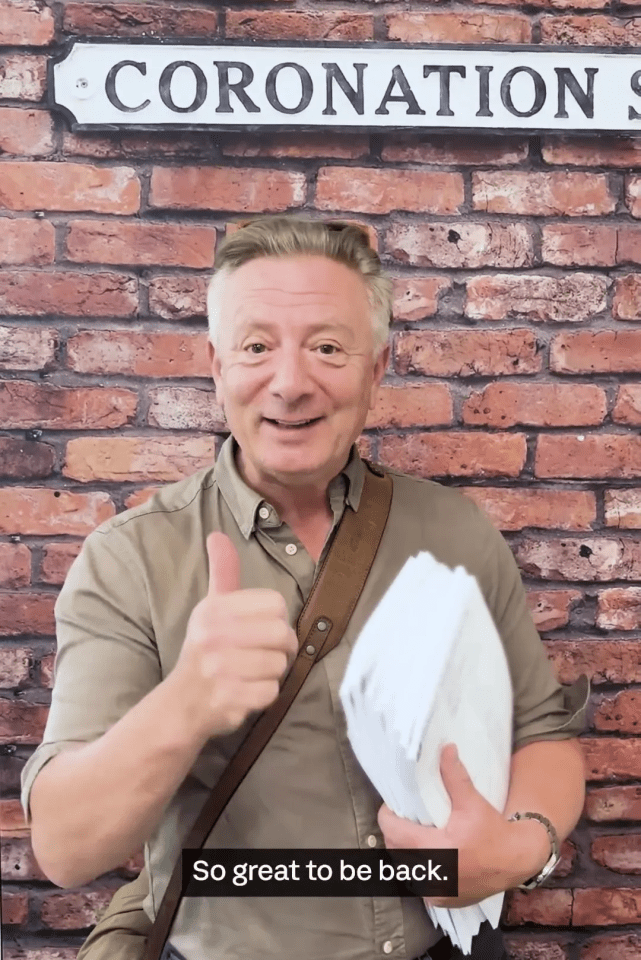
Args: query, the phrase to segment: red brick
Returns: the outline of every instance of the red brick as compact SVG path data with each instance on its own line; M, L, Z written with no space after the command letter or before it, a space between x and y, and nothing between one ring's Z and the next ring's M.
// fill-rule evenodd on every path
M184 37L191 38L201 36L209 38L215 36L218 26L218 13L203 7L176 6L164 4L130 2L126 3L82 3L72 2L67 4L64 11L63 30L73 34L95 36L102 35L122 37Z
M57 342L57 335L56 330L30 327L24 328L9 326L0 326L0 369L17 370L39 370L53 364ZM0 291L2 287L2 278L0 274Z
M183 479L204 467L213 464L215 457L215 437L161 437L155 438L126 436L105 438L84 437L68 441L63 475L84 482L100 481L129 482L173 482Z
M373 18L367 14L354 13L350 11L324 12L284 12L268 10L240 10L228 9L226 20L226 37L231 38L249 38L261 40L278 40L295 39L308 41L325 39L332 40L368 40L373 38Z
M45 546L39 580L43 583L61 585L64 581L72 563L81 550L81 543L63 542L59 543L51 543Z
M641 623L641 587L634 588L614 588L601 591L598 597L598 611L596 619L597 626L605 630L638 630Z
M398 436L382 436L379 442L379 458L381 462L408 474L423 477L446 476L473 476L477 477L518 476L525 464L526 452L525 436L518 434L487 434L459 432L442 433L432 432Z
M393 310L394 320L403 322L420 320L433 316L437 312L441 295L452 288L447 277L398 277L393 279L393 291L394 303Z
M565 434L540 435L537 440L535 460L535 476L540 478L553 477L583 478L592 479L612 477L625 479L638 477L641 472L641 437L630 435L611 434L585 435L583 439L577 436Z
M603 388L589 385L499 383L488 384L482 391L472 394L465 403L462 412L462 419L465 424L482 425L501 428L518 425L529 425L550 427L584 425L597 425L603 422L607 411L607 398Z
M54 149L53 136L53 122L51 117L47 112L33 109L23 109L16 107L0 107L0 154L35 157L46 156L52 153ZM0 22L2 17L2 12L0 7Z
M14 750L8 750L3 757L3 761L0 767L0 787L3 792L12 792L19 795L21 787L20 779L22 769L24 766L24 760L14 754Z
M365 428L379 428L446 425L452 423L453 413L452 400L448 386L440 384L398 386L385 385L380 388L375 409L369 412Z
M641 277L637 274L629 274L618 278L615 282L615 293L613 301L612 312L613 317L620 320L641 320Z
M632 216L637 218L641 217L641 177L637 176L627 177L626 186L626 190L625 194L626 204Z
M472 175L472 195L473 209L493 213L509 213L524 216L572 216L601 215L613 212L617 201L610 195L607 177L602 174L559 172L500 172L484 171Z
M17 588L29 585L31 578L31 552L27 546L23 544L0 543L0 585L4 588Z
M123 274L103 272L82 273L67 271L54 273L24 270L0 272L0 312L6 315L26 316L52 314L67 316L132 316L138 309L137 280ZM39 369L31 365L20 369ZM36 337L35 331L28 336Z
M4 593L0 595L0 636L13 636L23 634L52 634L55 630L53 611L55 596L51 594Z
M397 210L407 210L421 213L446 215L458 213L464 201L463 177L457 173L428 172L406 169L399 170L334 166L321 168L318 174L315 205L320 210L343 210L382 214Z
M2 845L1 870L4 882L9 882L35 880L43 881L48 879L41 870L34 856L31 846L31 842L29 838L19 839L3 839Z
M70 339L67 346L68 367L76 372L105 374L120 373L131 376L154 377L195 377L212 378L206 354L207 334L158 333L131 333L123 331L86 331Z
M431 376L450 376L455 377L512 375L534 373L541 369L541 358L537 353L537 344L533 333L526 329L503 330L499 331L477 330L472 331L456 328L443 331L422 331L418 333L401 333L395 339L395 352L394 367L397 373L403 375L416 373Z
M548 939L532 939L530 934L526 940L523 936L504 937L508 957L512 960L568 960L568 954L563 945Z
M159 276L152 279L149 284L149 309L151 313L169 320L181 320L195 318L201 318L206 316L206 293L208 282L208 278L204 276Z
M65 535L86 536L101 523L115 515L115 507L108 494L103 492L75 493L69 491L30 487L7 487L0 490L0 534L18 534L38 536Z
M641 488L623 490L605 490L604 495L604 505L605 525L611 527L633 529L641 529Z
M41 0L1 0L0 5L0 44L5 45L32 46L40 46L47 45L54 37L54 20L52 10Z
M619 786L594 789L587 791L584 815L595 822L606 822L614 820L641 820L641 786Z
M641 162L641 142L635 137L599 135L597 138L593 136L564 138L555 134L542 139L542 156L546 163L568 166L631 167L638 166ZM580 5L574 0L570 0L573 6Z
M633 934L616 936L602 936L589 940L583 945L579 960L609 960L609 958L616 958L616 960L638 960L641 956L641 937Z
M167 209L223 210L262 213L283 211L303 204L305 200L306 184L305 174L290 171L269 169L216 167L154 167L151 178L150 206Z
M137 132L126 128L114 132L107 136L87 131L77 134L63 130L62 151L65 156L79 156L100 159L138 159L146 161L157 160L165 161L176 158L195 157L210 160L212 140L201 132L190 133L184 130L169 130L162 132L149 131Z
M248 138L245 134L229 133L219 135L219 145L223 156L258 157L321 158L356 159L369 155L369 136L360 134L348 134L332 135L328 129L319 133L281 132L273 128L268 134L254 134Z
M618 235L616 227L607 225L585 224L550 224L543 227L542 234L542 258L544 262L560 266L614 266L616 262L616 254Z
M601 46L636 46L641 44L641 26L635 17L616 18L598 15L590 16L568 16L543 17L540 22L541 36L540 42L544 44L556 44L586 46L590 45Z
M11 689L29 683L29 662L32 651L25 648L0 648L0 688Z
M125 508L128 509L141 505L149 500L149 498L161 488L160 486L148 486L137 490L125 499Z
M46 61L45 57L17 54L0 56L0 98L30 101L38 101L44 96L46 85Z
M10 893L2 890L2 921L3 925L17 925L22 924L26 921L28 912L28 895L25 893Z
M553 338L550 348L550 370L559 373L575 373L586 374L599 372L606 373L624 373L641 372L641 329L617 331L610 330L567 332L561 333Z
M108 429L130 423L135 416L138 397L134 391L114 387L66 388L30 381L11 380L0 384L0 426L9 429L36 427L46 429Z
M627 226L619 226L618 235L617 263L625 265L629 263L636 264L641 264L641 225Z
M524 892L516 890L510 891L508 907L504 922L508 926L514 926L525 923L532 923L546 925L569 926L571 917L572 903L572 891L563 889L537 889L532 891Z
M612 641L599 639L571 641L559 640L546 640L545 643L548 654L554 665L556 673L561 683L572 683L583 673L588 673L593 684L610 683L634 683L641 682L641 642L624 640Z
M52 475L55 461L55 452L53 447L49 444L13 438L0 438L0 478L11 478L23 481L27 479L43 478Z
M55 237L53 225L44 221L27 219L13 220L3 217L0 221L0 264L9 265L32 264L45 264L53 262Z
M0 744L39 744L42 740L49 710L48 706L21 701L13 701L0 699ZM8 875L3 872L3 879L8 879Z
M612 412L612 419L617 422L632 425L637 425L641 424L641 386L631 385L623 385L618 388L616 404Z
M137 213L140 206L140 183L133 169L122 167L99 167L78 163L41 162L36 164L28 162L4 162L2 166L2 176L0 180L0 207L17 211L42 210L85 211L102 213L125 214Z
M418 266L461 269L474 269L482 267L515 268L531 266L534 261L532 240L528 227L523 224L495 223L491 224L456 221L452 223L425 223L419 221L411 223L394 223L387 232L385 239L385 249L396 260Z
M583 598L581 592L576 590L538 590L528 589L526 593L527 605L530 613L537 628L540 632L554 630L567 625L569 621L570 609ZM550 641L553 645L556 641Z
M157 388L149 391L150 405L147 419L150 426L154 426L163 429L178 429L201 430L210 432L227 430L222 409L215 401L215 394L212 383L212 389L199 389L188 387L176 387L170 386Z
M587 779L596 781L621 779L628 780L637 778L641 763L641 738L631 738L625 739L610 737L590 738L582 737L581 741L586 761Z
M41 658L40 665L41 686L52 690L54 683L55 655L53 654Z
M556 529L589 530L596 516L595 494L581 491L544 490L536 488L493 488L477 486L478 487L458 487L459 490L469 496L488 513L493 523L501 529L506 531L519 530L529 527Z
M639 734L641 715L639 711L641 696L637 690L625 690L618 693L613 697L604 698L599 704L594 715L594 726L596 730L635 734Z
M77 960L78 952L78 948L50 947L40 946L32 948L21 945L15 950L8 948L5 951L3 960Z
M82 263L130 264L144 266L179 266L205 268L213 266L216 237L216 231L213 227L165 222L131 222L79 220L70 222L66 243L69 260Z
M101 913L107 908L114 894L115 889L102 889L80 892L71 892L46 894L41 901L40 916L45 926L57 930L82 930L94 926L97 922Z
M389 39L411 42L476 43L474 42L509 43L529 43L532 37L529 18L512 13L507 14L481 13L466 13L464 17L457 13L405 13L386 16Z
M28 837L30 834L30 829L25 822L24 815L20 800L16 799L5 799L0 802L0 835L11 837Z
M384 161L441 164L460 166L483 164L485 166L500 166L517 164L527 159L528 153L528 144L526 139L506 136L499 139L481 134L475 135L456 133L444 135L430 135L428 139L423 139L424 134L389 134L380 156Z
M577 273L559 278L544 276L479 276L468 280L465 315L475 319L496 320L514 317L534 321L550 321L573 322L588 320L606 309L606 293L610 283L606 277Z
M526 540L515 546L515 555L520 567L528 576L552 580L590 581L605 581L615 579L632 580L641 579L641 542L631 539L612 539L593 537L592 538L548 540L542 541Z
M572 914L572 925L577 926L599 926L641 923L641 889L627 888L617 889L601 888L597 889L575 888Z

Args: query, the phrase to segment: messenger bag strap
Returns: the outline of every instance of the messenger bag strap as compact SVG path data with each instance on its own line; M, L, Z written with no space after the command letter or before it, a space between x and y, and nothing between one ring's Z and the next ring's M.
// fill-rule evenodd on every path
M364 484L357 513L346 506L332 543L296 625L299 647L297 656L283 683L278 697L257 719L217 782L183 844L187 850L202 847L227 804L281 722L304 682L313 665L337 645L342 637L367 579L388 519L393 489L392 479L380 467L366 461ZM182 856L178 857L147 941L144 960L159 960L184 892L182 881Z

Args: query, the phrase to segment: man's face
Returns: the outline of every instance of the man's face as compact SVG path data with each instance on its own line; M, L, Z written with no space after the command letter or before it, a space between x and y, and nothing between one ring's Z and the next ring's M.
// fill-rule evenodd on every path
M219 351L207 344L218 401L224 408L229 427L241 448L242 469L250 484L269 481L292 486L327 482L343 468L351 445L361 433L389 359L388 345L375 364L372 355L373 336L365 281L354 270L320 255L254 259L232 272L223 285ZM299 422L313 418L317 422L301 427L283 426L271 421Z

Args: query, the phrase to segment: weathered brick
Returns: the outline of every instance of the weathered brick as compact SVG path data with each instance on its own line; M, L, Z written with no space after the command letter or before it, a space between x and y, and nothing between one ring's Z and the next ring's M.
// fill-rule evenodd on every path
M41 685L45 688L52 689L54 684L55 654L51 654L41 658L40 663L40 671Z
M593 684L610 683L634 683L641 682L641 642L630 640L611 641L599 639L600 640L546 640L545 643L548 654L554 665L556 673L561 683L572 683L583 673L588 673Z
M393 296L394 300L393 313L395 321L413 321L420 320L433 316L437 312L441 295L450 289L450 281L445 277L395 277L393 281Z
M10 478L23 480L47 477L53 472L55 460L55 450L50 444L12 438L0 438L0 478Z
M575 888L572 912L572 925L577 926L599 926L641 923L641 889L629 888L616 889L604 888L595 889L587 888Z
M0 57L0 98L30 101L38 101L44 96L46 85L46 61L45 57L19 54L11 54Z
M637 218L641 217L641 177L637 176L627 178L626 183L625 198L627 206L632 216Z
M149 282L149 308L151 313L169 320L181 320L195 318L201 318L206 316L206 293L208 282L208 278L204 276L157 276Z
M31 552L27 546L23 544L0 543L0 585L4 588L18 588L26 586L30 583L31 575Z
M526 892L515 890L510 891L509 903L505 919L506 926L514 926L526 923L533 923L543 925L550 925L569 926L571 918L572 902L572 891L563 889L537 889Z
M604 502L605 526L633 529L641 529L641 488L623 490L616 489L604 491Z
M320 133L281 132L276 129L264 135L254 134L250 136L231 132L220 135L219 143L223 156L257 157L324 158L350 159L356 160L369 154L369 139L368 135L350 134L332 135L330 130L324 130Z
M39 582L56 585L61 585L64 581L72 563L81 550L81 543L62 542L60 543L51 543L45 546L39 578Z
M34 856L31 846L31 841L27 838L19 839L3 838L1 845L1 870L4 882L35 880L43 881L48 879L41 870Z
M97 159L142 160L147 163L151 161L166 161L170 159L193 157L207 159L211 157L212 140L201 132L190 132L182 129L159 132L148 130L138 132L127 129L121 129L106 136L86 131L76 134L63 130L62 151L65 156L79 156ZM145 9L141 3L141 10Z
M58 930L80 930L92 927L96 924L101 914L108 906L116 890L110 888L78 892L48 893L42 899L40 909L40 916L44 926Z
M464 423L494 427L505 427L517 425L530 425L550 427L560 426L595 425L602 423L607 412L607 396L602 388L591 385L490 383L479 392L472 394L464 404L462 418Z
M213 431L227 430L222 409L216 402L212 383L212 389L199 389L188 387L176 387L170 386L157 388L149 391L150 401L148 420L149 425L165 429L183 429Z
M616 199L610 194L607 177L601 174L562 172L514 172L485 171L472 174L472 209L492 213L508 213L523 216L572 216L603 215L615 211Z
M120 214L135 214L140 208L140 181L132 168L102 167L78 163L37 162L3 162L0 183L0 207L20 211L43 210L80 211Z
M158 486L147 486L138 490L137 490L125 499L125 509L129 509L143 504L155 493L162 487Z
M464 201L463 177L457 173L422 171L407 169L381 169L333 166L320 168L317 180L315 206L323 210L343 210L382 214L397 210L406 210L429 214L451 215L458 212Z
M479 276L468 280L465 315L474 319L497 320L513 317L533 321L550 321L573 322L588 320L606 309L606 292L611 282L605 277L578 273L558 278L545 276Z
M11 429L36 427L46 429L106 429L121 426L132 421L135 415L137 404L137 394L133 391L114 387L66 388L30 381L11 380L0 384L0 427Z
M26 271L0 271L0 314L21 316L55 314L69 316L131 316L136 313L138 305L137 282L134 278L113 272L94 272L90 274L68 271L52 273ZM21 369L35 369L32 365Z
M18 156L38 157L50 155L54 151L52 117L45 111L15 107L0 107L0 154L8 154ZM0 20L3 15L0 10Z
M389 38L406 42L472 43L476 42L509 43L527 43L531 41L531 26L528 18L517 14L468 13L463 17L456 13L404 13L389 15L386 19Z
M626 739L610 737L590 738L582 736L581 741L586 762L587 779L597 781L622 779L628 780L637 778L641 762L641 738L630 738Z
M46 46L54 37L54 20L52 11L43 0L1 0L0 5L0 44L5 45L30 46Z
M16 799L5 799L0 802L0 833L4 836L17 837L26 837L30 835L30 829L25 822L24 815L20 800Z
M635 137L626 137L621 135L611 136L606 135L564 138L555 134L542 139L542 156L546 163L564 166L635 167L641 163L641 142ZM572 6L579 6L577 0L570 0Z
M594 726L596 730L609 731L624 733L638 734L640 729L641 717L639 710L641 695L637 690L624 690L611 697L604 698L598 705L594 715Z
M247 212L278 212L302 205L305 199L306 179L303 173L273 169L217 167L182 167L154 167L151 178L150 206L166 209L224 210Z
M68 258L73 261L83 263L177 266L200 268L212 267L213 263L217 231L213 227L165 222L121 222L113 220L101 221L81 220L70 222L66 243Z
M461 269L474 269L482 267L493 267L510 269L531 266L534 260L532 239L528 228L525 224L457 222L449 223L394 223L387 232L385 238L385 250L396 260L418 266Z
M2 890L2 925L17 925L22 924L26 921L28 912L28 895L25 893L10 893Z
M533 333L526 329L503 330L499 331L477 330L471 331L458 328L444 331L422 331L418 333L402 333L395 338L394 365L396 372L402 375L416 373L431 376L451 376L455 377L512 375L534 373L541 369L541 358L537 351L537 344Z
M612 310L613 317L620 320L641 320L641 277L637 274L629 274L616 279Z
M365 428L379 428L444 425L452 423L453 411L452 399L448 387L441 384L429 384L412 386L398 386L385 385L380 388L375 409L368 413Z
M103 35L123 37L194 37L203 36L208 38L216 35L218 26L218 12L203 7L175 6L169 4L129 2L119 3L89 3L72 2L65 5L63 28L68 33L93 36Z
M30 487L8 487L0 490L0 534L20 534L38 536L60 535L85 536L106 520L115 515L115 507L109 495L103 492L75 493L69 491Z
M369 14L355 13L347 10L334 12L325 11L319 12L300 11L292 12L284 12L269 10L242 10L228 9L226 20L226 36L230 38L242 38L264 40L275 40L296 39L309 41L322 39L335 40L367 40L373 38L373 19Z
M75 947L54 947L48 946L26 947L22 944L15 950L9 947L5 950L3 960L76 960L79 950Z
M163 437L153 438L128 436L108 438L84 437L68 441L65 465L62 472L65 476L84 482L103 480L118 482L178 481L213 463L215 454L215 439L211 437Z
M10 326L0 326L0 369L17 370L38 370L53 364L54 360L57 341L57 334L55 330L42 328L22 328ZM0 289L2 284L2 278L0 274Z
M550 529L589 530L596 517L596 507L594 494L581 491L544 490L537 488L520 488L519 489L479 487L459 487L458 489L469 496L488 513L493 523L501 529L506 531L519 530L529 527L538 527Z
M586 801L584 813L590 819L597 822L607 822L615 820L641 820L641 786L618 786L593 789L587 791Z
M560 266L614 266L616 262L616 254L618 235L616 227L612 225L590 224L547 224L542 231L542 258L544 262Z
M526 596L528 609L539 632L555 630L568 624L571 608L583 597L579 590L543 590L527 589Z
M9 689L28 683L29 679L29 660L32 652L25 648L0 648L0 688Z
M0 744L39 744L42 740L49 707L39 704L4 699L0 699ZM3 871L3 878L8 880L8 875Z
M506 936L504 940L508 957L512 960L568 960L568 954L563 945L549 939L533 939L529 934L526 940L523 936Z
M553 338L550 349L550 370L559 373L622 373L641 372L641 330L624 330L620 331L604 330L597 331L585 330L561 333Z
M19 794L21 787L20 778L22 769L24 766L24 760L14 754L12 750L8 750L3 756L0 766L0 789L4 793L11 793Z
M525 436L518 434L443 433L432 432L424 434L417 433L405 436L383 436L379 443L379 458L381 462L409 474L423 477L446 476L473 476L477 477L518 476L524 466L526 454Z
M69 339L67 353L69 367L79 373L97 373L101 374L120 373L131 376L156 377L212 377L206 354L206 334L161 333L157 334L133 333L122 331L86 331Z
M599 15L589 16L574 15L562 16L555 15L542 18L540 22L541 36L540 43L586 46L634 46L641 44L641 25L635 17L616 18Z
M628 384L620 386L617 393L617 397L615 406L612 412L612 419L617 422L632 425L636 425L641 424L641 386Z
M408 133L402 135L396 134L385 136L385 144L380 155L384 161L441 164L461 166L471 165L498 166L517 164L526 159L528 154L528 143L524 138L506 137L498 138L481 134L457 133L445 135L431 135L424 140L422 134Z
M631 226L622 224L618 230L617 264L641 264L641 225L636 225Z
M535 476L542 478L550 477L601 478L637 478L641 472L641 437L630 435L620 435L610 434L577 436L566 434L540 435L537 440L535 459Z
M3 217L0 221L0 265L45 264L53 262L55 237L53 224L44 221L25 219L14 220Z
M598 596L598 610L596 620L597 626L605 630L638 630L641 623L641 587L631 588L614 588L601 591Z
M56 630L53 617L54 595L50 594L5 593L0 595L0 636L13 636L23 634L51 634Z
M638 960L641 955L641 935L626 934L617 936L601 936L592 939L583 944L579 960L608 960L608 958L616 958L616 960Z
M614 539L593 537L587 538L548 540L544 541L524 540L515 547L515 556L523 572L532 577L557 580L584 581L605 581L615 579L632 580L641 579L641 543L633 539L618 538Z

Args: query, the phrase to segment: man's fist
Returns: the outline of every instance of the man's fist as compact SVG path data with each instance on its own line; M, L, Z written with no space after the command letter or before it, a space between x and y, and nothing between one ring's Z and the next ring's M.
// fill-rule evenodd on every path
M236 730L252 711L263 710L275 700L279 692L279 682L299 649L295 630L289 625L287 605L282 595L273 589L240 589L240 559L231 540L223 533L215 532L208 535L209 582L208 593L194 608L189 619L185 640L176 665L170 676L181 692L181 698L193 706L195 727L204 739Z

